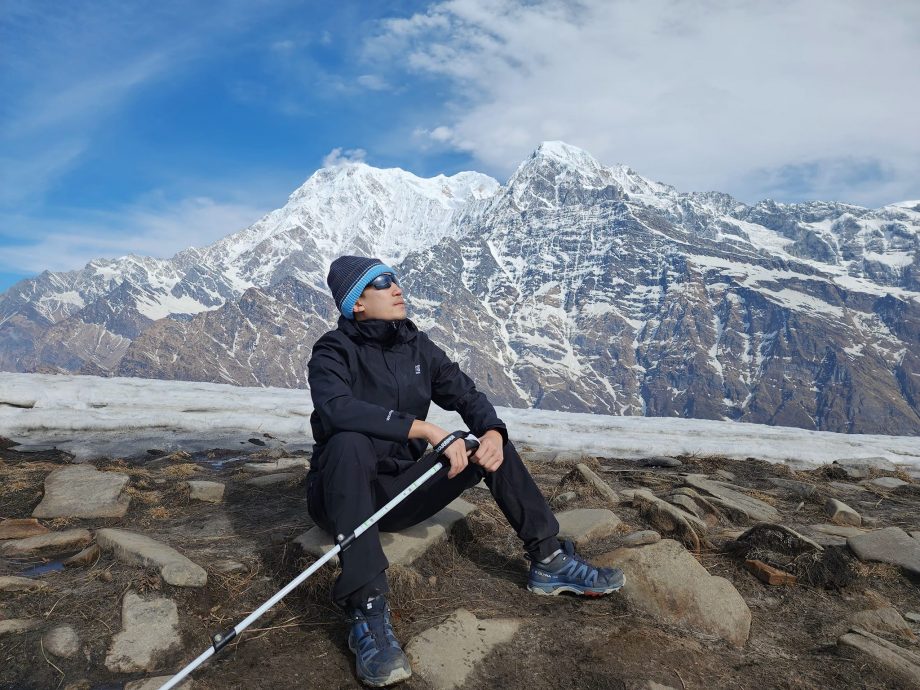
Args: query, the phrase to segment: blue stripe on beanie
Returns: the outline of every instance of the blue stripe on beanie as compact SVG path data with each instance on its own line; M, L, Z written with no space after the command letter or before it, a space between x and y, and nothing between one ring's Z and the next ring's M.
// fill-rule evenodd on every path
M354 319L353 309L356 302L368 284L378 276L384 273L395 273L392 269L376 258L352 256L342 256L332 262L327 278L327 283L337 306L342 314L349 319Z

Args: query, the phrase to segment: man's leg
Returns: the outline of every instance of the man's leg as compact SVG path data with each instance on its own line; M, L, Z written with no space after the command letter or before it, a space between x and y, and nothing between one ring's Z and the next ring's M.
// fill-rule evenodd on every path
M371 439L363 434L348 432L334 434L322 451L322 466L317 477L310 481L308 498L311 517L334 538L339 534L348 534L377 510L375 485L377 478L378 456ZM339 554L342 566L342 571L333 588L333 600L345 609L350 610L364 604L368 599L388 592L385 570L389 565L380 545L378 528L375 524Z
M524 544L525 549L532 558L543 559L559 549L557 537L559 526L545 499L512 444L508 442L505 446L503 463L496 472L490 473L471 463L465 470L451 480L446 477L448 467L443 468L380 521L382 531L397 531L418 523L437 513L465 490L475 485L484 478L498 505ZM377 504L382 505L430 468L438 459L429 454L408 471L396 476L378 475L378 486L381 493Z

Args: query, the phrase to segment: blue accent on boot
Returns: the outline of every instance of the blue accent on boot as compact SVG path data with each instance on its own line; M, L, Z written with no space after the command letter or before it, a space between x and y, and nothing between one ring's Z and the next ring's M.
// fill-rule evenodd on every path
M349 648L355 653L357 675L362 682L371 686L380 687L396 683L409 678L411 674L411 669L407 658L395 636L390 620L390 612L384 596L379 595L367 601L365 607L353 609L350 618L351 627L348 639Z
M617 591L625 584L625 576L619 568L597 568L587 562L574 551L574 544L568 539L561 544L562 552L557 554L548 564L532 561L527 587L533 593L544 595L557 595L562 592L569 592L580 595L598 597Z

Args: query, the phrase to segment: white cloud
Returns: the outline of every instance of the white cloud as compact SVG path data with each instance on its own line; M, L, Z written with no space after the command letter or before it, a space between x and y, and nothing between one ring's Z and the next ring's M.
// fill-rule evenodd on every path
M352 163L364 162L366 155L366 151L360 148L344 150L342 147L335 147L323 158L322 167L335 167Z
M920 141L915 132L920 117L920 93L914 87L920 64L920 45L911 29L920 23L920 4L906 0L878 4L826 0L766 3L721 1L675 3L667 0L606 0L514 2L510 0L450 0L409 18L384 21L364 48L367 60L445 81L452 97L428 137L473 154L491 173L508 174L542 140L560 139L587 149L605 163L627 163L641 173L687 190L720 189L750 201L770 190L783 194L818 192L855 201L883 203L915 194L920 174ZM878 174L864 178L857 173L871 169ZM840 173L855 160L857 168Z
M381 91L390 89L389 84L383 78L378 75L370 74L362 74L357 79L358 84L363 87L370 90Z

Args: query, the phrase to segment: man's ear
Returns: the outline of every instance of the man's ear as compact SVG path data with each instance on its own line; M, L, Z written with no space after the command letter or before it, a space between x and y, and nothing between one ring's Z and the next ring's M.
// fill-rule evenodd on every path
M356 302L353 308L353 313L357 313L365 311L365 307L360 301L356 301Z

